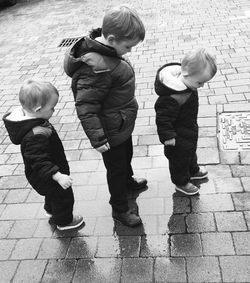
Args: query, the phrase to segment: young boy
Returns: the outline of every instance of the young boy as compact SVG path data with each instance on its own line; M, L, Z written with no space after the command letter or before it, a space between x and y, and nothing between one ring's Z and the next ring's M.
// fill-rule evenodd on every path
M112 208L112 217L127 226L133 227L141 223L140 217L129 209L127 195L127 189L132 189L136 190L146 187L147 181L144 179L134 179L131 165L131 161L133 153L132 140L132 134L135 124L135 120L137 115L138 105L134 95L135 89L135 77L133 68L127 60L121 56L128 52L141 41L145 38L145 29L143 24L136 12L132 9L124 5L109 10L105 15L103 21L102 28L92 30L89 35L82 38L71 48L69 53L66 54L64 64L65 72L72 77L72 89L74 96L77 113L85 132L94 148L102 154L103 159L107 172L107 182L111 196L110 201Z
M63 146L56 131L48 121L54 112L54 108L57 104L59 95L57 89L51 84L47 82L31 80L27 80L22 86L19 93L19 99L22 106L13 110L13 112L6 114L3 119L11 141L15 144L20 144L25 167L25 174L32 187L41 195L45 196L45 201L44 208L47 215L51 217L49 222L56 225L58 230L67 230L76 228L80 226L84 223L82 216L73 216L72 212L74 203L74 198L71 186L73 181L70 175L68 163L66 159Z
M172 182L176 185L176 190L188 195L194 195L198 193L198 188L190 182L190 180L207 178L207 171L199 167L197 163L197 157L196 153L198 136L198 126L197 122L198 106L198 94L197 89L201 87L207 82L213 78L216 73L217 69L214 57L209 54L205 49L201 48L192 52L184 57L181 64L177 63L172 63L166 64L160 68L157 72L155 83L155 91L159 96L155 104L156 118L157 129L160 141L164 146L164 153L169 161L169 168Z

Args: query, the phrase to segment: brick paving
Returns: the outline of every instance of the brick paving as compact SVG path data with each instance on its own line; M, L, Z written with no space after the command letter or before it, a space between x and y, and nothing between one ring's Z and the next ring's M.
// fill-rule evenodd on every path
M34 76L48 80L55 84L60 92L60 100L52 120L63 141L74 181L74 189L76 201L75 212L83 215L87 225L79 231L59 232L49 225L42 206L43 198L32 191L24 176L22 160L19 147L11 144L1 120L0 125L0 282L130 282L250 282L250 151L221 151L218 145L217 135L218 131L217 116L222 112L250 111L249 101L250 97L250 6L248 0L196 0L182 1L178 0L126 1L138 10L144 20L147 32L145 41L136 48L130 56L135 68L137 82L136 94L140 107L134 133L134 154L133 165L136 174L148 178L148 190L130 197L131 206L135 208L137 203L144 224L133 229L114 223L108 201L109 196L105 178L105 171L99 154L92 149L76 117L69 79L63 72L62 64L65 48L58 47L62 39L84 35L93 27L99 27L105 8L124 2L119 0L102 1L78 0L42 0L20 1L14 6L0 10L0 112L1 116L18 105L17 93L23 80ZM199 116L200 134L198 153L199 160L209 172L209 180L199 184L200 196L188 197L174 192L174 186L170 181L167 161L163 155L163 149L157 138L153 105L156 99L153 89L155 73L158 67L168 61L180 61L184 53L197 46L205 46L216 53L219 70L215 78L200 91L200 105Z

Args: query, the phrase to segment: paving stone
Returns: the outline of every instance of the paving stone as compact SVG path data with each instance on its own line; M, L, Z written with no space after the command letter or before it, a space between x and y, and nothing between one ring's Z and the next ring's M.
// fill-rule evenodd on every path
M47 262L46 260L24 260L26 261L21 261L19 266L18 267L17 271L13 280L13 283L26 282L32 282L36 283L41 282L41 281Z
M0 217L2 213L5 209L7 205L5 204L0 204Z
M10 231L14 223L14 221L0 221L0 238L6 238Z
M241 183L239 178L218 178L214 179L215 186L218 193L223 193L238 192L242 192L243 190Z
M151 258L124 258L123 261L121 279L121 283L130 282L142 282L147 283L152 282L153 278L153 259Z
M121 259L109 258L97 258L89 260L83 259L82 259L77 262L76 270L74 275L73 282L74 283L81 283L83 279L83 277L86 282L96 282L111 283L115 283L119 282L120 278L121 270L121 266L122 262Z
M232 233L233 238L236 251L236 254L241 255L250 255L250 232L234 232L236 233Z
M9 240L4 239L0 240L0 260L7 260L9 257L16 243L16 240Z
M27 184L28 183L26 178L24 177L26 176L5 176L7 177L2 177L0 180L0 188L3 189L7 189L22 188L26 186Z
M17 220L12 227L12 228L9 234L8 233L8 238L28 238L32 237L33 234L37 227L38 223L38 221L36 220Z
M60 260L58 261L54 260L50 260L47 265L41 282L66 282L64 283L71 282L71 280L72 280L76 265L76 260L71 259L73 260Z
M221 282L221 278L219 265L218 258L214 257L199 257L201 258L193 257L189 257L185 260L187 260L187 273L189 282L210 282L212 283L217 282Z
M250 193L243 193L241 194L232 194L233 199L236 211L237 210L250 210Z
M244 211L244 214L248 228L249 231L250 229L250 211Z
M216 127L202 127L200 128L199 129L199 138L202 137L212 137L216 136ZM214 152L216 151L212 151L210 152Z
M156 258L154 268L154 276L155 282L172 282L170 283L176 282L180 283L181 282L187 282L186 273L185 262L184 258L169 258L159 257L161 258Z
M98 238L98 242L96 256L97 257L137 257L139 256L140 242L140 238L137 236L120 236L118 237L100 237Z
M138 205L140 209L140 214L143 215L147 215L163 214L164 212L164 200L161 198L154 198L150 199L139 199L138 201Z
M87 218L94 217L99 217L103 216L103 217L112 215L111 214L111 207L107 201L101 201L98 200L94 201L79 201L75 203L74 209L80 214Z
M231 168L233 177L249 177L250 175L249 168L250 170L250 165L231 165Z
M73 190L74 192L74 196L76 201L87 200L95 200L97 197L97 192L99 191L98 186L94 185L95 186L74 186ZM108 197L109 200L109 196L108 189L105 188L105 193Z
M30 191L29 189L17 189L15 190L10 190L6 197L4 201L4 203L21 203L25 202Z
M0 176L4 176L13 175L13 173L15 170L17 166L18 165L0 165Z
M230 233L202 233L201 235L203 250L204 255L231 255L235 254L234 249L232 238Z
M10 191L8 190L0 190L0 203L3 203L3 201L8 193Z
M244 216L242 212L216 212L215 215L216 222L218 229L218 231L243 231L247 230L247 227L245 221Z
M221 151L219 152L220 160L221 164L240 164L240 157L239 152L235 151Z
M56 228L51 225L49 225L48 220L39 220L39 221L33 234L33 237L44 238L50 238L52 236L55 229Z
M143 236L141 239L141 244L140 257L153 257L168 256L170 255L169 248L169 236L167 235L146 235L148 236Z
M28 259L35 259L38 253L42 240L43 239L22 239L18 240L14 249L11 255L11 259L21 259L19 260Z
M35 190L31 189L29 190L29 194L26 200L27 203L44 203L44 196L39 195Z
M171 236L171 242L170 246L171 250L171 256L173 257L192 256L201 256L202 254L201 242L200 237L198 234L183 234L179 235L175 235Z
M215 194L216 192L215 184L214 183L212 178L211 180L209 176L209 179L199 180L194 180L193 183L195 185L199 188L199 193L200 195L211 194Z
M70 161L69 163L70 169L72 173L81 172L87 172L96 171L98 167L99 161L100 160L87 160L85 161Z
M66 258L93 258L96 252L97 246L97 238L93 237L76 237L71 240L67 254Z
M216 230L215 224L214 217L212 213L191 213L193 214L188 214L186 218L187 227L187 231L190 233L205 232L212 232Z
M177 215L174 214L170 215L159 215L158 218L158 228L159 234L175 234L186 233L185 214L183 214Z
M220 163L218 149L213 147L209 148L208 147L206 148L197 148L197 154L199 162L199 164L216 164Z
M212 177L212 179L217 177L221 178L228 177L232 177L232 175L230 167L227 165L206 165L206 168L208 172L210 180Z
M231 195L227 194L216 194L214 195L202 195L195 197L191 198L192 207L192 211L195 212L200 212L219 211L227 211L234 210L234 206L232 200Z
M6 282L11 282L12 278L13 278L19 263L18 261L2 261L0 265L0 268L1 280L3 283Z
M44 239L44 240L40 248L37 258L40 259L53 259L53 258L57 259L61 259L65 258L66 254L70 241L70 239L68 238L63 238L61 239Z
M250 256L223 256L219 258L222 274L223 282L249 282L250 274Z
M5 220L9 220L34 219L38 210L40 206L40 204L35 203L32 203L28 204L8 204L2 214L0 218L0 219Z
M243 185L244 191L249 192L250 192L250 177L242 177L241 180Z

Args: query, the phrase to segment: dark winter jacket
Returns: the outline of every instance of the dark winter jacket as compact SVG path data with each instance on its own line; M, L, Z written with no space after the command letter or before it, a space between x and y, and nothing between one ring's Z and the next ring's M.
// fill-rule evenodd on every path
M111 147L118 145L127 140L131 135L134 128L136 116L137 116L138 105L134 95L135 89L135 77L133 69L129 62L123 58L119 57L114 49L95 40L95 38L101 36L101 28L93 31L90 35L82 38L74 45L66 55L64 64L65 72L72 77L72 89L74 96L77 113L85 132L94 148L99 147L107 142L109 143Z
M14 121L8 119L9 113L2 117L11 141L16 145L20 144L21 148L21 152L24 162L25 170L25 174L31 186L41 194L44 196L51 186L61 186L51 178L52 176L59 171L64 174L69 175L69 168L64 151L62 143L57 133L51 124L46 120L40 118L21 120Z
M160 80L160 72L166 67L165 71L171 70L172 66L178 69L180 65L179 63L173 63L162 66L157 72L155 83L155 91L159 96L155 104L157 132L158 131L160 142L164 144L165 141L175 137L176 143L175 147L184 150L195 149L197 145L198 133L197 117L198 113L198 94L196 90L192 90L184 87L184 90L177 90L168 86ZM169 75L170 81L172 75L170 71Z

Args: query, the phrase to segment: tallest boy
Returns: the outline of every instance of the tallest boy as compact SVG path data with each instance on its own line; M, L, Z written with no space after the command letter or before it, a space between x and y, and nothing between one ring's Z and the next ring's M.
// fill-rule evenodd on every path
M125 5L122 5L111 9L105 15L103 21L102 28L92 30L88 36L84 37L77 42L66 55L64 65L66 73L72 77L72 86L78 118L80 119L82 126L92 145L98 152L102 153L103 160L107 171L107 181L110 193L110 203L112 207L112 214L113 218L128 226L132 227L141 224L140 216L129 210L127 196L127 189L137 190L145 187L148 182L144 179L134 179L131 164L133 153L132 136L138 109L138 105L134 95L135 91L135 76L133 68L127 60L122 57L140 42L144 40L145 34L145 28L136 11Z

